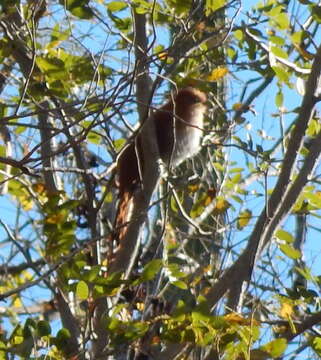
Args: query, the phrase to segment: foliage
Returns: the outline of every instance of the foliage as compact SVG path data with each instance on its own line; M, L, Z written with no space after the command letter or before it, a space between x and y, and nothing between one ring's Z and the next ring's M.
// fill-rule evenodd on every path
M1 305L0 359L95 359L102 358L159 359L265 359L304 356L310 360L321 355L319 246L317 240L320 232L321 202L319 156L321 152L321 128L319 115L321 58L320 36L321 7L313 1L253 1L253 6L242 10L239 1L134 0L130 1L76 0L42 1L2 0L0 4L0 183L1 199L0 222L1 259L0 268ZM114 171L117 156L125 144L135 137L142 99L136 88L144 75L152 81L153 93L147 94L155 108L163 103L168 90L189 85L197 87L208 94L208 110L201 153L163 177L159 188L146 211L148 215L133 262L129 276L125 277L121 271L110 272L114 216L117 205L117 182ZM148 32L140 33L146 22Z

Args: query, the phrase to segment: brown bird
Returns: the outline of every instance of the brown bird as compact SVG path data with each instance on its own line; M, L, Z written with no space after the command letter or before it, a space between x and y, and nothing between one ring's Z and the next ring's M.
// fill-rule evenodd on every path
M203 120L206 109L205 103L207 99L204 93L192 87L187 87L178 91L176 96L152 114L152 118L155 123L155 129L159 152L160 157L165 164L173 167L177 166L186 159L195 155L198 151L200 147L200 141L202 136ZM115 222L115 230L114 239L119 245L126 232L126 224L130 221L133 196L135 191L141 182L139 169L145 168L142 162L143 156L139 156L139 161L136 156L139 152L142 145L140 135L138 135L137 141L129 144L120 154L117 163L117 167L119 194L119 205Z

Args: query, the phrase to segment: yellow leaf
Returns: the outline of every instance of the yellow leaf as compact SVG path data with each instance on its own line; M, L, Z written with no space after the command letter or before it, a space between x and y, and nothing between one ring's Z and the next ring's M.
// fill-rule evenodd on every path
M162 60L166 60L168 56L168 53L166 52L160 52L158 55L159 59Z
M282 307L280 313L281 317L283 317L288 321L291 331L293 334L297 333L297 331L291 315L293 314L293 309L292 305L288 304L282 304Z
M29 198L25 196L21 196L20 199L19 199L22 206L25 211L28 211L32 209L33 207L33 201Z
M236 103L234 104L233 104L232 108L234 111L238 111L242 109L243 108L243 104L241 103Z
M188 188L189 192L194 193L199 189L199 184L192 184L188 186Z
M259 325L258 321L252 318L246 318L236 313L232 313L225 315L224 318L226 321L232 324L236 324L248 326L253 325L257 326Z
M204 200L204 206L209 206L207 205L211 204L212 200L213 199L209 196L207 196Z
M139 311L143 311L145 307L145 304L142 302L138 302L137 301L136 306Z
M16 297L13 302L12 305L14 307L18 308L23 306L23 305L20 298L18 297Z
M232 324L247 325L245 326L254 325L259 325L259 324L255 319L251 318L245 318L242 316L236 313L230 313L226 315L225 314L224 318L226 321Z
M214 69L210 75L209 75L207 79L210 81L216 81L222 78L228 73L228 69L223 67L219 67L215 69Z
M216 205L213 211L213 215L221 214L225 212L230 206L230 203L224 199L220 199L222 198L218 199L217 198Z
M216 189L213 188L209 188L207 191L207 193L201 204L202 205L206 207L207 206L212 203L213 199L214 200L216 196Z
M291 304L287 303L282 303L282 305L280 311L280 316L285 319L290 319L293 313L293 306Z
M252 216L252 212L251 211L247 209L240 213L237 223L237 228L240 230L244 228L249 222Z
M45 220L45 222L48 224L58 224L62 222L65 217L65 215L61 213L57 213L59 214L55 214L48 216Z
M245 318L240 315L236 313L230 313L224 316L225 320L231 323L235 323L239 324L244 323L245 319Z

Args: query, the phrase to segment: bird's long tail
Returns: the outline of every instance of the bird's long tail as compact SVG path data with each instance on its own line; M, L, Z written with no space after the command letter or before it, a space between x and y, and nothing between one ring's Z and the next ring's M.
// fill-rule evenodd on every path
M115 250L122 246L122 240L125 236L127 231L127 226L131 218L133 203L133 194L129 191L124 191L119 194L119 203L115 219L114 232L113 241L116 247Z

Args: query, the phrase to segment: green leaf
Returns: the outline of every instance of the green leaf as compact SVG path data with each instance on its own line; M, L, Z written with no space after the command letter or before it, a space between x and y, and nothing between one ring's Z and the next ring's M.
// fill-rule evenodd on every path
M217 10L225 6L226 2L226 0L206 0L205 7L205 15L208 16Z
M312 342L312 347L315 352L320 356L321 356L321 337L314 337L313 341Z
M122 10L128 7L128 6L125 2L121 1L112 1L106 5L109 11L113 12L117 12Z
M313 19L319 23L321 23L321 6L316 5L312 7L312 11L311 12Z
M239 30L236 30L234 33L235 38L240 41L243 40L244 36L243 31Z
M114 146L116 151L118 151L122 149L126 143L126 140L122 138L115 140L113 143Z
M51 328L49 322L44 320L40 320L37 324L37 332L40 337L47 336L51 334Z
M90 7L86 5L79 7L77 7L70 9L70 12L75 16L81 19L90 19L92 18L94 14Z
M281 13L277 15L278 16L273 17L273 20L276 24L281 30L285 30L289 28L290 24L289 19L286 13L284 12Z
M89 290L88 285L82 280L78 282L76 289L76 295L80 300L84 300L88 299L89 294Z
M238 53L237 52L233 47L228 47L226 51L227 51L227 54L230 59L236 61Z
M231 177L231 182L234 184L238 184L242 178L242 177L241 173L237 173L235 176L234 175L232 179Z
M190 10L192 4L192 0L167 0L168 5L171 9L173 11L178 15L182 15L188 13Z
M296 31L298 32L294 32L291 36L291 40L295 43L300 44L303 39L303 35L304 35L303 31Z
M306 279L309 281L313 281L318 282L317 277L314 277L311 272L309 268L305 267L306 268L296 267L295 266L295 271L300 274Z
M289 75L282 67L278 66L272 66L272 68L274 71L279 80L281 80L283 82L288 82L289 80Z
M85 275L84 279L89 280L87 281L92 282L94 281L98 278L101 268L99 265L95 265L97 266L93 266Z
M37 57L36 62L40 69L45 72L55 71L59 71L64 70L65 65L63 61L60 59L56 57L51 57L45 56L47 57Z
M87 136L87 140L91 143L96 145L100 144L101 140L101 136L95 132L91 131L90 131Z
M280 244L279 247L282 252L288 257L294 260L301 258L301 252L298 250L287 244Z
M282 46L285 44L285 40L284 38L279 36L273 36L275 35L271 36L270 35L269 39L271 43Z
M53 339L54 344L56 345L59 350L61 350L65 349L68 345L71 335L68 329L64 328L63 328L58 331L56 338Z
M62 41L68 39L70 35L70 29L68 29L62 32L58 23L53 27L53 29L51 35L51 42Z
M171 275L177 279L186 277L188 275L185 272L181 271L181 267L180 264L172 262L174 263L168 263L168 270L170 271Z
M304 193L306 199L308 199L310 204L313 206L318 208L321 209L321 194L319 193L306 192L305 195Z
M280 240L286 241L288 243L293 243L294 241L294 239L292 235L288 232L282 229L280 229L276 231L275 236Z
M187 290L188 288L188 287L186 283L180 280L176 280L176 281L171 282L171 284L183 290Z
M286 339L282 338L279 338L268 343L261 347L261 349L269 354L270 354L271 358L276 358L282 355L286 349L287 347L287 343Z
M278 91L275 97L275 103L278 108L281 108L279 107L283 106L284 96L283 98L283 93L280 91Z
M6 360L8 359L7 354L8 354L7 349L7 345L2 341L0 341L0 360Z
M271 50L273 54L281 58L287 59L288 57L287 51L286 53L282 48L276 46L272 46L270 50Z
M66 9L72 13L75 16L81 19L90 19L92 18L94 14L90 7L88 6L89 0L59 0L59 3L66 7Z
M153 279L157 274L160 270L163 264L162 260L160 259L155 259L151 261L145 266L141 277L143 281L148 281Z
M233 168L228 172L233 173L238 173L244 171L244 168L240 167L237 167Z
M188 315L188 314L190 310L184 302L183 300L178 300L178 302L172 314L172 319L179 322L184 321Z

